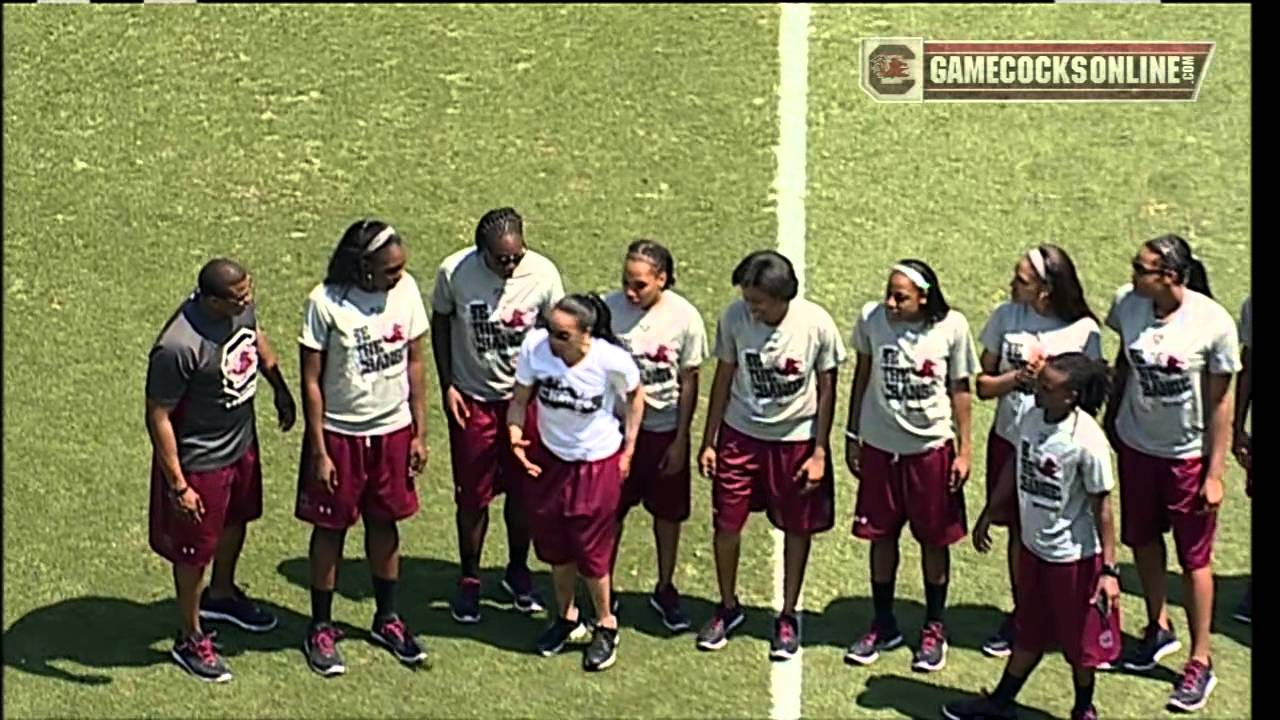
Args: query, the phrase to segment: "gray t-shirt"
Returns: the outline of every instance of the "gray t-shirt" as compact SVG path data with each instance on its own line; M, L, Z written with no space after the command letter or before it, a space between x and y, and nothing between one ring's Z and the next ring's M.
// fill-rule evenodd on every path
M1007 302L997 308L981 332L980 341L984 349L997 357L999 374L1024 367L1035 352L1046 358L1072 352L1082 352L1096 360L1101 358L1101 332L1097 322L1091 318L1083 317L1071 324L1058 318L1041 315L1027 305ZM994 428L998 436L1010 442L1016 439L1017 424L1021 415L1034 407L1034 390L1016 388L998 399Z
M745 302L740 299L730 304L720 319L716 332L715 353L720 360L737 364L724 421L736 430L752 437L772 441L806 441L815 437L818 408L817 374L834 369L847 360L847 353L833 319L824 308L803 298L791 300L786 316L778 326L769 326L752 318Z
M1179 308L1163 320L1155 319L1153 302L1134 293L1130 284L1120 287L1106 321L1107 326L1118 332L1130 367L1130 371L1116 421L1116 432L1126 445L1148 455L1176 460L1202 456L1205 429L1204 388L1208 374L1233 374L1241 370L1237 333L1234 321L1225 309L1209 297L1188 289Z
M859 429L863 442L883 451L903 455L914 455L934 449L954 438L952 405L948 389L949 383L972 377L978 369L977 355L966 318L954 309L942 320L932 324L891 322L882 302L871 302L864 306L851 338L857 353L868 355L872 365L868 385L864 392L859 421Z
M187 301L161 333L150 353L146 384L146 396L159 405L176 408L170 417L177 439L180 464L184 471L206 471L225 467L239 459L255 440L254 398L258 371L256 312L252 306L231 320L217 320L208 316L194 297Z
M511 278L505 279L490 271L477 248L471 247L456 252L445 259L438 270L431 298L432 309L435 313L452 316L450 346L454 384L464 394L484 402L494 402L511 398L514 389L516 359L523 341L541 314L550 309L564 294L561 276L551 260L528 249Z
M1239 329L1239 343L1242 350L1251 345L1252 335L1252 324L1251 295L1244 300L1241 310Z
M632 305L619 290L606 296L605 301L611 313L613 331L632 355L640 371L645 393L646 407L642 423L643 430L654 432L669 432L677 429L679 421L679 375L682 370L699 367L708 354L707 337L703 320L694 306L672 290L665 290L659 303L646 311Z
M1058 423L1046 423L1043 410L1037 408L1025 413L1018 427L1016 466L1017 493L1023 544L1033 553L1047 562L1066 563L1097 555L1102 549L1097 520L1094 516L1088 497L1111 492L1115 484L1111 469L1109 442L1095 419L1078 409Z

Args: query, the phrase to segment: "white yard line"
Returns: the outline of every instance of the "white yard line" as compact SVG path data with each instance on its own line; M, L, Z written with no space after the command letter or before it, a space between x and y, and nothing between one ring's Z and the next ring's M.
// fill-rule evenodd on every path
M777 175L774 188L777 206L778 250L793 262L803 295L805 284L805 214L807 131L807 90L809 25L811 12L809 4L782 4L778 44L780 75L778 104L779 142L776 149ZM802 652L789 661L771 663L771 720L796 720L802 716ZM784 600L784 532L773 528L774 610L780 613Z

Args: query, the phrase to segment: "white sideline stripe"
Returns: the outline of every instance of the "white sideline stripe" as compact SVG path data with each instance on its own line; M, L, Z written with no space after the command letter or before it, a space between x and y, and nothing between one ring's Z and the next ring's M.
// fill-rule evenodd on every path
M808 40L811 10L809 5L783 3L781 7L778 45L780 72L778 105L779 141L776 151L778 168L774 188L777 207L778 235L778 251L790 259L795 267L801 295L805 287L805 220ZM771 720L797 720L802 716L802 651L790 661L771 663ZM773 528L774 610L780 612L784 602L784 532ZM797 614L803 605L798 603Z

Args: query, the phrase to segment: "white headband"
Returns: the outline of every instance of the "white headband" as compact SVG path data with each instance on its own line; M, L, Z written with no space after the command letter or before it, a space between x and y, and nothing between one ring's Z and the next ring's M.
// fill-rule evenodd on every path
M905 275L909 279L920 289L927 292L931 286L921 273L912 267L902 264L897 264L892 267L892 271Z
M396 233L395 229L388 224L370 243L366 248L363 255L367 257L375 253L393 237Z
M1043 254L1039 248L1032 248L1027 255L1037 274L1042 279L1047 279L1045 260Z

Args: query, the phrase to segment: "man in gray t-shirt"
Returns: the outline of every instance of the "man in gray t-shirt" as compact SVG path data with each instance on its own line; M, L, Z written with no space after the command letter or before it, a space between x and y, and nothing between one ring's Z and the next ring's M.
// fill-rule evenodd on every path
M196 293L178 308L163 328L150 353L146 383L146 419L153 450L150 507L150 543L153 550L173 564L182 629L170 654L179 665L204 681L225 682L232 676L213 648L212 635L201 631L200 619L228 621L254 633L274 629L277 619L252 603L234 584L234 568L243 544L246 524L262 514L261 468L258 457L253 401L260 370L272 385L280 427L286 431L294 424L296 406L264 334L259 329L253 302L251 277L232 260L214 259L201 270ZM201 593L205 567L213 560L212 584Z

